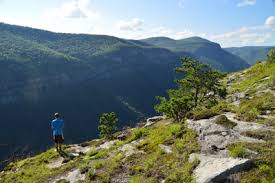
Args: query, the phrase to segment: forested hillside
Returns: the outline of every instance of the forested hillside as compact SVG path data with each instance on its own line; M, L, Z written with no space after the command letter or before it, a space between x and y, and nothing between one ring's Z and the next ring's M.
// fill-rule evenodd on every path
M251 65L255 64L258 61L262 61L266 59L266 56L268 52L271 48L274 48L274 46L248 46L244 47L237 47L225 48L225 50L233 54L238 56L243 59L248 63Z
M159 47L166 48L181 56L185 56L185 53L190 53L195 58L203 62L212 66L217 69L230 72L240 70L248 67L248 63L239 57L228 52L221 48L222 47L218 44L202 38L198 37L193 37L180 40L174 40L169 38L163 37L156 37L154 38L150 38L142 40L143 42L154 45Z

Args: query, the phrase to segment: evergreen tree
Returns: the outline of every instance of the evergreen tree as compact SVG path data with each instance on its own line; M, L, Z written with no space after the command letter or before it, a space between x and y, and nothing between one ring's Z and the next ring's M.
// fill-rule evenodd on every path
M185 57L181 59L182 65L176 69L176 73L183 73L183 78L176 81L178 85L177 89L168 91L168 99L164 97L156 97L161 102L155 106L156 111L165 114L169 117L171 117L178 121L184 118L187 112L188 112L199 105L203 105L207 107L212 106L217 103L219 98L225 98L226 94L226 89L222 85L220 81L224 74L211 68L207 65L201 63L195 60Z
M118 120L116 113L112 112L110 113L103 113L100 117L98 129L100 133L100 137L107 138L111 138L113 133L117 128L117 124Z

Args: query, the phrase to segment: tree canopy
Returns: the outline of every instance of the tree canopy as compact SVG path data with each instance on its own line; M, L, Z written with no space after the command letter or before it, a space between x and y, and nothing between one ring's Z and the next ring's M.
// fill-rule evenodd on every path
M155 106L156 111L165 114L169 117L171 117L178 121L184 118L187 112L188 112L199 105L202 105L206 107L210 107L217 103L219 98L224 98L226 95L226 89L222 85L221 80L224 76L224 74L220 72L213 69L207 65L201 63L188 57L181 58L182 63L180 67L176 68L176 73L182 73L183 77L176 81L178 85L178 89L168 90L168 98L162 97L156 97L161 102Z
M110 113L103 113L100 117L98 129L100 133L100 136L105 138L109 138L113 135L111 134L116 130L117 126L118 119L116 113L112 112Z

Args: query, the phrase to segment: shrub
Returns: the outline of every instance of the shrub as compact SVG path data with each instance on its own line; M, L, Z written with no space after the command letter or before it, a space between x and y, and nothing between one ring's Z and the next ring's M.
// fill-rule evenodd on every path
M87 173L86 175L89 180L95 180L96 176L96 170L94 169L90 169Z
M239 144L234 144L230 146L229 149L229 155L235 158L240 157L240 158L244 158L248 156L249 155L247 150L243 145Z
M221 115L219 116L215 119L215 123L223 126L227 128L233 129L237 124L236 123L231 121L224 115Z
M205 108L201 108L203 109L196 109L195 112L194 110L192 115L191 115L194 120L207 119L208 119L215 116L219 114L219 113L211 108L212 109Z
M116 127L118 120L116 113L112 112L110 113L103 113L100 117L98 129L100 133L100 136L106 138L110 138L112 137L112 133L116 130Z

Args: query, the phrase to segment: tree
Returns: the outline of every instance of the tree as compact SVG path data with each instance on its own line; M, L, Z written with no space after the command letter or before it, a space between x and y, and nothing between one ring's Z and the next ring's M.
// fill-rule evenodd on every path
M169 117L174 119L177 121L181 121L181 119L184 119L186 113L192 109L192 101L190 96L183 96L181 92L178 90L169 90L168 92L169 100L168 100L164 97L157 97L157 99L161 102L155 106L155 110L160 113L163 113Z
M275 48L274 48L270 49L270 50L267 55L267 61L270 62L275 62Z
M184 95L192 95L193 107L197 107L199 103L200 104L210 104L216 103L219 97L225 98L226 94L226 89L222 85L220 80L226 75L218 71L213 69L209 66L187 57L181 58L182 66L175 69L177 73L183 73L184 77L177 81L179 88L183 91Z
M220 79L225 75L211 68L207 65L201 63L195 60L186 57L181 59L182 65L176 69L176 73L183 73L183 78L176 81L178 85L178 89L170 90L168 92L168 99L164 97L157 97L160 103L155 106L155 110L160 113L163 113L169 117L171 117L178 121L182 120L188 112L199 105L203 105L207 107L212 106L217 103L219 98L225 98L226 94L226 88L222 86Z
M116 113L112 112L110 113L103 113L100 117L98 129L100 133L100 137L107 138L111 138L113 133L117 128L117 124L118 120Z

